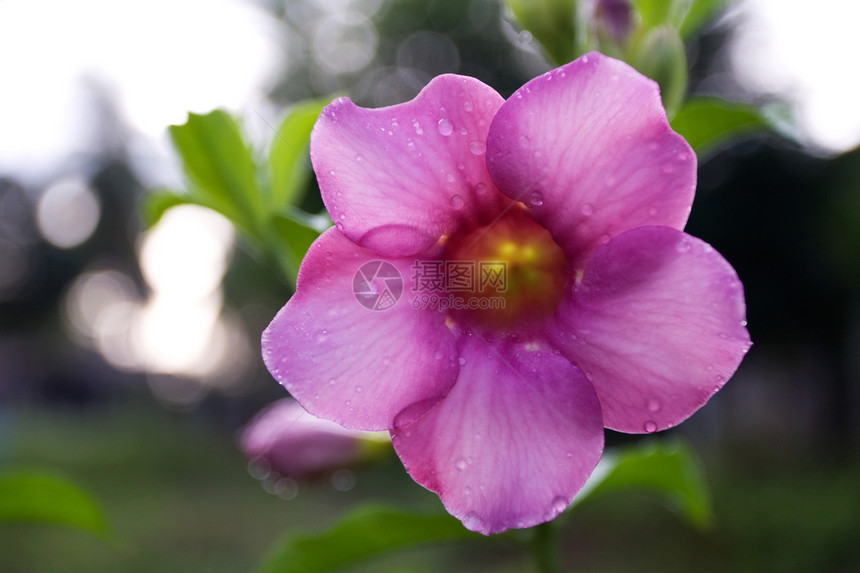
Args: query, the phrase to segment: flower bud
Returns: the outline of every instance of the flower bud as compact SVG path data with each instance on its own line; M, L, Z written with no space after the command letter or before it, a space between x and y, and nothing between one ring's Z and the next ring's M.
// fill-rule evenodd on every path
M294 399L282 399L262 410L242 431L239 440L241 450L250 461L266 468L265 474L271 473L298 481L309 481L336 470L355 465L368 460L389 440L386 432L364 432L346 429L333 422L321 419L307 412Z

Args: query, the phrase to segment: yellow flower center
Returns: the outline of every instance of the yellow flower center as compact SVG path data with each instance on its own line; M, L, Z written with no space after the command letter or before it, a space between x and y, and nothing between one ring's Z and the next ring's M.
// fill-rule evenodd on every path
M461 302L456 306L478 324L495 329L515 329L532 326L543 321L553 314L564 291L566 259L563 252L547 230L532 219L524 209L515 207L496 221L449 242L446 247L446 258L449 268L461 264L473 270L475 278L472 288L451 292Z

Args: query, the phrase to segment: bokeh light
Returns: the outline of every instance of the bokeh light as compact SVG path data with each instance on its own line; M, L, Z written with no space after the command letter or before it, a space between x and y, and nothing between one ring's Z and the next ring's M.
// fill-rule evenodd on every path
M101 208L99 200L95 193L82 180L63 180L53 184L44 191L39 199L36 211L36 220L40 232L47 241L60 248L73 248L87 240L96 229L101 215Z

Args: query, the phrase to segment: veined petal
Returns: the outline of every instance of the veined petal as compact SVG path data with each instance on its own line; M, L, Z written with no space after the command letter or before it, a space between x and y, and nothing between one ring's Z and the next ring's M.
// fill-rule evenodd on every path
M566 508L598 462L603 446L603 427L599 404L593 389L580 371L542 342L527 344L489 343L477 336L465 336L460 340L461 366L458 381L445 399L412 424L392 431L392 441L407 470L418 483L437 493L448 511L468 528L487 535L511 528L525 528L550 520Z
M562 302L552 323L545 330L557 348L583 371L592 383L600 399L606 427L628 433L652 432L674 426L691 415L715 393L735 371L751 344L746 326L743 288L733 268L709 245L680 231L664 227L644 227L623 233L595 251L587 262L581 280Z
M576 269L580 269L589 253L615 235L638 226L657 225L683 229L692 204L696 180L696 157L684 139L670 129L656 83L621 62L593 52L525 84L500 108L489 130L487 162L489 171L500 192L527 205L533 216L550 230Z
M311 134L310 153L324 202L333 220L345 235L357 243L385 255L400 256L412 255L425 250L467 218L475 216L485 210L496 211L508 201L492 186L484 161L487 133L493 117L503 100L493 89L473 78L444 74L432 80L415 99L402 104L376 109L359 108L346 98L339 98L323 110Z
M377 269L363 266L381 259L376 253L357 246L334 227L321 235L309 250L300 268L296 293L274 319L262 336L263 358L271 374L311 413L353 429L378 430L392 428L396 414L417 402L430 406L446 394L456 378L458 368L456 344L440 312L412 308L405 294L388 308L373 311L357 300L365 295L364 304L377 300L383 308L396 297L396 276L370 277ZM407 290L413 259L385 259L398 271ZM388 298L384 298L386 285L393 289ZM356 296L354 290L370 294Z

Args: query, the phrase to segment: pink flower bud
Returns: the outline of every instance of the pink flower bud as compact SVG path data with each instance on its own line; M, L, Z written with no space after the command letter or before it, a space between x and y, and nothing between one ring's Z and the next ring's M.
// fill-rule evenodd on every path
M328 472L354 465L367 459L375 445L388 440L386 433L348 430L333 422L321 419L305 411L295 400L287 398L276 402L264 409L242 430L239 440L241 450L252 463L257 463L279 476L299 480L309 480L320 477Z

